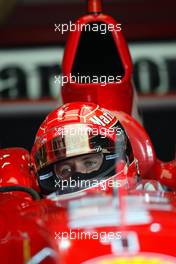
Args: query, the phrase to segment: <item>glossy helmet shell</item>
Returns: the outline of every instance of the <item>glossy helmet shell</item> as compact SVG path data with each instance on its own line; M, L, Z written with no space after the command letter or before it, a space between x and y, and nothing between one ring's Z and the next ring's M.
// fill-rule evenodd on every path
M128 162L131 163L133 162L133 176L136 175L136 170L134 164L134 160L131 147L127 137L123 128L119 122L118 118L106 109L102 108L98 105L91 103L78 102L76 103L69 103L57 108L53 112L49 114L41 125L37 133L34 145L32 149L32 155L36 165L36 169L38 174L44 173L49 166L64 159L90 153L97 153L97 146L103 150L105 149L114 154L116 151L116 139L121 139L115 132L114 127L122 130L123 132L124 141L118 146L123 149L122 152L125 152L128 157ZM114 133L109 133L104 134L105 139L101 139L99 145L94 140L94 144L90 139L83 137L84 140L80 143L77 139L80 136L70 136L62 134L62 129L68 127L70 129L79 126L85 126L92 131L95 129L99 132L98 136L103 136L103 130L104 131L110 131ZM63 142L63 137L67 139ZM47 171L45 175L49 176ZM126 153L126 149L128 149L128 153ZM65 145L69 142L70 144Z

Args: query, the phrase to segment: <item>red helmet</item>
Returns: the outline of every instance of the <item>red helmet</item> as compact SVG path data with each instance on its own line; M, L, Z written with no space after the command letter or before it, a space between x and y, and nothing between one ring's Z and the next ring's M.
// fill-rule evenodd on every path
M78 103L68 103L58 108L48 115L40 127L37 133L34 145L32 149L32 154L36 167L38 180L42 193L47 194L56 191L60 194L64 194L78 191L84 189L91 189L100 184L100 181L105 181L110 179L116 175L116 169L125 172L128 166L132 169L133 173L129 175L137 176L134 164L134 159L130 143L123 128L117 118L111 112L93 103L76 102ZM75 183L71 187L71 181Z

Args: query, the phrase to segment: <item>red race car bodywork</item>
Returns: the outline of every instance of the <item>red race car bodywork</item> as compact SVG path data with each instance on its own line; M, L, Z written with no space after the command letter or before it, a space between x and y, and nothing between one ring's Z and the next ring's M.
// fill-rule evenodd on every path
M65 49L62 68L62 74L67 81L64 81L62 89L62 98L64 103L79 101L93 102L112 111L122 111L131 114L133 105L133 90L134 86L132 80L132 63L128 47L121 31L121 24L119 24L111 17L101 13L100 1L89 1L89 7L88 5L89 14L80 18L74 23L75 29L70 32ZM104 25L108 27L108 34L106 34L106 40L101 33L94 30L83 29L87 25ZM93 78L93 76L99 81L88 81L89 77ZM106 80L106 82L101 82L102 75ZM85 78L84 83L80 78ZM80 26L84 26L82 30ZM120 76L120 80L116 77Z
M76 263L166 263L175 263L176 259L175 246L176 236L174 231L175 227L175 195L171 193L169 197L160 193L156 193L138 192L136 191L123 197L125 204L123 211L125 217L121 222L121 211L118 204L118 197L110 195L94 194L89 195L83 192L77 197L72 198L66 197L64 199L54 194L47 198L40 201L30 202L15 195L1 194L1 233L0 254L2 263Z
M176 207L176 198L174 190L176 189L176 165L175 161L164 163L157 159L151 140L143 127L131 116L133 101L132 64L128 49L121 32L113 30L110 37L121 61L119 68L122 78L120 83L106 83L104 87L98 83L90 84L74 82L69 82L63 86L62 93L64 102L87 101L97 103L101 106L113 111L124 128L131 143L135 158L138 162L138 167L142 181L158 181L167 187L172 189L172 192L150 192L133 188L129 190L122 188L111 188L111 193L96 188L78 192L76 196L71 194L62 196L55 193L41 199L39 195L40 191L36 178L34 162L27 150L19 148L0 149L0 259L3 264L13 263L24 264L45 263L52 264L56 263L63 264L119 263L164 264L176 263L176 253L175 249L176 239L175 229ZM63 64L63 74L69 79L71 74L78 74L80 59L77 49L81 35L80 31L71 32L66 49ZM76 24L100 23L110 24L114 26L118 25L111 17L101 14L100 1L89 1L89 13L93 13L79 19ZM128 175L134 172L128 170ZM117 68L115 74L119 74Z

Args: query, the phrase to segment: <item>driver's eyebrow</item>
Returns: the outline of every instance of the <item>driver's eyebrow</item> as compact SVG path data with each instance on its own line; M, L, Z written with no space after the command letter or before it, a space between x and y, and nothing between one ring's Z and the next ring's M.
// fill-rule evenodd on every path
M98 156L99 158L99 155L95 154L94 155L96 156L90 155L92 156L85 156L80 159L82 160L93 159Z
M94 157L85 157L80 159L83 161L88 160L88 159L92 159Z

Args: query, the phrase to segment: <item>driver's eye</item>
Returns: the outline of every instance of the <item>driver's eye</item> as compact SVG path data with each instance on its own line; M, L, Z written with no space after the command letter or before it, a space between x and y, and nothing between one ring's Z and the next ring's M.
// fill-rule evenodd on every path
M84 166L85 165L87 169L91 169L96 168L97 162L93 160L88 160L84 162Z
M64 165L58 168L57 171L57 175L63 178L69 178L70 177L72 173L72 169L70 165L66 164L67 165Z

